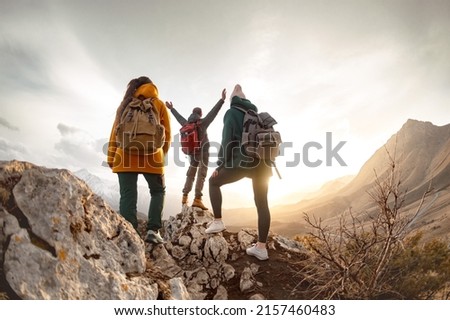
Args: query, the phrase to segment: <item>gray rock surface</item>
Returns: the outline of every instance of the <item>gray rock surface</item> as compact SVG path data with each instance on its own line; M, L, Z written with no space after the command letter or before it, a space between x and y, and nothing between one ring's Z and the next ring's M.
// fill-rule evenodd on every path
M9 285L20 298L27 299L155 299L158 292L146 278L132 276L144 273L146 264L144 244L132 227L88 188L85 183L66 170L47 169L20 162L0 162L0 183L4 196L6 192L10 197L3 197L1 212L4 227L0 239L8 239L3 262L3 272Z
M205 233L206 225L214 219L212 213L183 205L180 213L164 221L162 231L166 243L157 245L145 244L132 226L113 210L82 181L67 170L50 169L23 162L14 161L8 162L0 161L0 277L6 280L7 285L0 284L0 291L7 291L22 299L141 299L228 299L230 295L228 291L231 283L251 299L264 299L264 295L254 293L264 286L257 278L261 266L259 260L252 263L241 261L246 265L239 265L247 247L257 239L257 231L245 228L236 234L226 232L210 235ZM270 250L282 249L288 254L303 250L300 243L275 235L269 245Z

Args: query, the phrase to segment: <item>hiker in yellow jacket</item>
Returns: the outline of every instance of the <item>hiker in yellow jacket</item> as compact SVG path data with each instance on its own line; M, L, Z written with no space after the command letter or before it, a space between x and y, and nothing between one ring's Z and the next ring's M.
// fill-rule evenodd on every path
M165 163L165 157L168 152L171 140L170 117L164 103L158 98L158 89L148 77L139 77L130 81L123 99L117 110L116 116L110 136L107 161L113 172L118 174L120 189L120 201L119 210L121 215L137 229L137 182L139 174L143 174L149 186L151 197L148 214L147 231L145 242L162 243L163 241L159 231L162 225L161 219L165 195L164 169ZM116 129L125 108L133 97L141 99L153 98L152 102L159 115L161 124L165 129L165 141L162 147L152 154L146 155L138 155L126 153L122 148L118 147L116 139Z

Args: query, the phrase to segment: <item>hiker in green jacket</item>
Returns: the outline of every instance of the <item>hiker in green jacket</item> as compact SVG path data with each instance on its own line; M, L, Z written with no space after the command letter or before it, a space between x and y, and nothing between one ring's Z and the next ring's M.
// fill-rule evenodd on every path
M252 179L254 199L258 215L258 242L254 245L246 250L247 254L254 256L260 260L268 260L268 254L266 244L270 226L270 214L267 197L268 193L268 185L269 179L272 175L272 171L271 164L257 159L246 156L241 149L241 142L243 127L244 112L232 106L237 106L246 110L251 109L257 112L257 107L250 102L245 96L240 85L236 85L231 96L231 104L224 117L224 123L221 146L218 157L218 167L213 173L209 181L209 190L213 213L215 218L206 230L205 233L217 233L225 230L225 226L222 220L222 196L220 186L235 182L245 177Z
M202 109L198 107L194 108L191 114L187 120L174 108L172 102L166 102L166 106L182 126L189 122L198 122L198 135L200 143L199 151L193 154L189 155L190 159L190 165L187 172L185 184L182 193L182 205L187 204L188 199L188 195L192 189L195 178L197 176L195 187L195 197L192 204L192 207L197 207L203 210L209 210L202 202L203 191L204 182L207 174L209 159L209 149L210 145L207 133L207 129L219 112L226 98L226 89L223 89L221 97L214 107L210 110L206 116L202 119Z

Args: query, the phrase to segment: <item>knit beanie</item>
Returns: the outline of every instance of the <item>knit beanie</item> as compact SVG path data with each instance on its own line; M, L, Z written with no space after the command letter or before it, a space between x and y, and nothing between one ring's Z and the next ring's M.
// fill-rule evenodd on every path
M202 114L202 109L198 107L195 107L192 112L193 113L197 114L201 116Z
M232 97L237 96L243 99L246 99L246 97L242 90L242 87L238 84L236 84L232 93L230 97L230 98L234 98Z

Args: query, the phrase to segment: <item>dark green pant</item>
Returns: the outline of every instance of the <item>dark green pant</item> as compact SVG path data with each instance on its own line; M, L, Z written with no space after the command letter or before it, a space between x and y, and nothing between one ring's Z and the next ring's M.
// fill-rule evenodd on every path
M137 216L137 199L138 195L137 186L138 177L139 173L131 172L125 172L123 173L118 173L120 189L120 205L119 210L121 215L132 224L136 230L138 225ZM147 230L152 230L156 231L161 228L162 224L161 219L165 195L165 190L164 175L156 174L142 173L148 184L151 197L148 214Z

